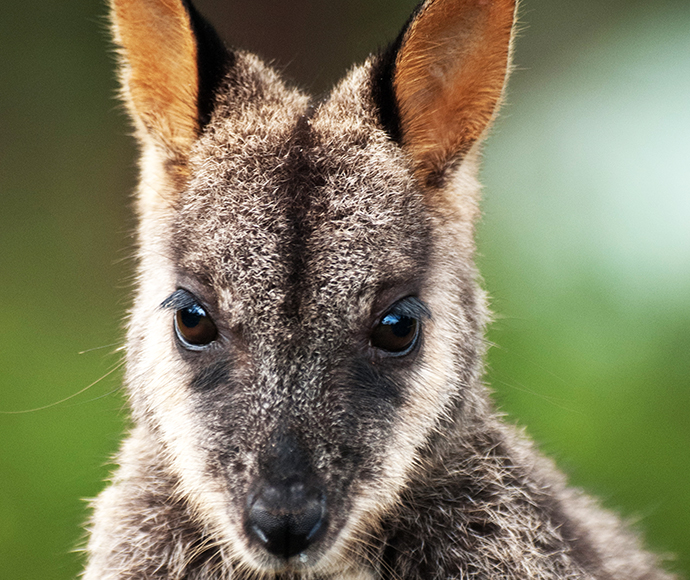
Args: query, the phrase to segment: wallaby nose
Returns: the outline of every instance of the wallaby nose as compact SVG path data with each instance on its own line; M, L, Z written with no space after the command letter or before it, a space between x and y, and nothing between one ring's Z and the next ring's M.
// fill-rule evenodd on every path
M327 516L324 496L318 489L307 486L301 482L294 482L284 485L265 485L257 494L250 498L247 516L247 528L262 544L269 553L287 559L304 551L324 532L327 525Z

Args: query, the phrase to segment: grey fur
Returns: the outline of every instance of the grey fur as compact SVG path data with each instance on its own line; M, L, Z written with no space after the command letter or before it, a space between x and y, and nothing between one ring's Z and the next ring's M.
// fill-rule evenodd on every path
M155 173L145 161L140 194L140 287L129 321L126 381L135 424L120 453L112 484L95 500L84 579L243 579L247 578L382 579L670 579L615 516L600 509L592 499L566 486L560 472L494 411L482 379L483 333L488 313L473 261L478 184L474 181L479 143L452 165L443 187L431 193L416 182L412 159L382 126L371 74L376 58L353 70L325 101L311 108L309 98L288 87L254 56L237 51L216 95L211 118L183 163L184 178L172 167L182 162L153 145ZM300 477L315 477L324 488L330 510L327 531L302 555L287 562L266 553L248 538L242 518L255 481L275 476L276 466ZM390 305L404 296L418 296L430 310L418 351L407 357L385 358L368 346L368 332ZM171 309L159 306L179 287L197 296L218 326L219 338L204 351L190 351L176 343Z

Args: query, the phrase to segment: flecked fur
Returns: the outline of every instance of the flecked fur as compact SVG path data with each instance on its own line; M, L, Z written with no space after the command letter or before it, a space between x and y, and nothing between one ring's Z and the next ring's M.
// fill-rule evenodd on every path
M456 579L670 579L618 519L566 484L562 475L519 431L500 420L482 383L483 333L489 314L473 262L479 188L476 175L481 140L500 100L509 62L513 3L500 0L503 33L487 34L494 85L463 101L464 111L480 98L470 134L443 136L429 167L423 166L436 144L428 131L417 144L404 127L425 125L409 115L434 115L435 102L385 112L380 81L400 92L406 76L376 56L351 71L324 102L316 103L287 85L255 56L235 50L211 103L199 103L201 87L179 111L211 110L210 119L181 119L182 127L199 127L189 148L170 147L131 105L142 149L142 174L138 199L140 253L139 288L129 321L126 382L135 425L119 453L112 483L94 502L85 579L243 580L256 578L333 580ZM246 506L257 484L280 476L281 469L293 476L318 480L327 500L329 521L323 534L298 557L287 560L271 555L246 531ZM391 304L410 295L422 300L431 315L423 320L421 342L411 355L391 358L371 347L369 335ZM195 296L218 327L218 338L203 350L188 350L175 337L172 310L161 305L180 288ZM470 9L469 22L483 22L483 0L428 0L414 18ZM414 20L396 46L407 53L397 64L416 59L414 30L434 31L434 20ZM152 100L146 118L165 116L166 105ZM399 80L380 79L377 70L386 68ZM115 16L115 29L128 26L126 16ZM175 128L176 119L162 118L160 126ZM423 55L422 63L434 61L434 47ZM453 86L473 86L472 79L463 78ZM480 41L476 33L464 54ZM126 64L131 49L121 49ZM399 114L401 126L390 129Z

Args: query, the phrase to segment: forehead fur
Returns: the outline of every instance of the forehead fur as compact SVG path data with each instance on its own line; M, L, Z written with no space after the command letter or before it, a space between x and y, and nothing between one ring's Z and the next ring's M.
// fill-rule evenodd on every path
M345 287L349 293L365 292L382 286L408 283L423 265L430 248L419 240L429 240L428 211L411 175L408 160L377 123L375 108L370 95L368 64L353 71L322 104L312 108L304 96L275 82L263 83L264 75L273 75L251 56L242 56L243 80L228 87L225 99L219 103L213 120L190 158L190 183L180 199L172 243L182 271L202 280L208 286L227 291L236 311L240 307L253 320L274 311L255 297L265 297L284 314L298 313L303 321L326 301L332 307ZM238 89L250 94L238 99Z

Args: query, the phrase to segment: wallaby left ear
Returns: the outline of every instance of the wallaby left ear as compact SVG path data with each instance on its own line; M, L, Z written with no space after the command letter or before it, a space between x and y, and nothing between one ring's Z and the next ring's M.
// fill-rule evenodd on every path
M510 65L512 33L516 6L515 0L427 0L420 7L401 37L394 64L392 87L397 107L400 139L413 158L416 174L422 183L431 186L441 184L448 168L458 161L483 134L492 121L501 99Z
M231 57L214 31L203 19L188 0L110 0L115 41L120 47L123 96L137 127L140 141L153 142L162 147L167 155L179 161L184 160L204 123L208 121L210 102Z

